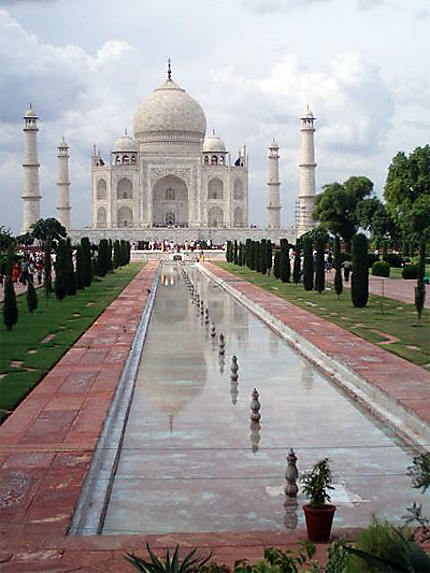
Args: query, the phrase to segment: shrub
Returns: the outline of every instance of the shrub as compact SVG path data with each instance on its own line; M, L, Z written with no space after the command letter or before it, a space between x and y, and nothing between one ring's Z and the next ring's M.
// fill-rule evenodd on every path
M83 260L83 275L84 287L90 286L92 281L93 276L92 267L92 263L91 246L88 237L82 237L81 241Z
M361 308L367 305L369 292L368 277L368 244L367 239L364 234L358 233L353 237L352 246L352 259L353 271L351 285L351 297L354 307Z
M293 281L296 285L300 282L301 274L301 265L300 248L299 243L296 243L295 254L293 268Z
M71 296L76 295L76 277L74 269L73 258L73 253L70 238L66 238L65 257L65 277L66 295Z
M373 253L368 253L368 261L369 267L373 267L373 264L378 261L380 261L380 256Z
M390 266L388 262L382 261L377 261L373 263L372 268L372 275L377 276L385 277L389 277L390 271Z
M60 300L64 299L66 295L66 267L67 247L65 239L59 239L57 246L56 252L55 269L55 284L54 288L56 296Z
M52 292L52 275L51 252L51 240L47 239L44 243L44 284L45 292L47 296Z
M414 542L411 531L406 527L395 527L387 521L379 521L374 517L372 523L360 533L357 543L357 549L346 546L346 550L354 555L353 571L357 572L382 571L407 571L414 572L429 571L430 563L430 558L418 544Z
M402 255L395 253L389 253L384 256L384 261L388 262L391 268L392 267L396 268L400 268L402 267L403 259Z
M283 282L290 282L291 270L290 266L289 251L289 244L287 239L280 239L280 277Z
M415 265L411 264L405 266L402 272L402 277L405 279L417 279L418 275L418 265Z
M266 243L266 267L268 271L269 275L273 264L272 255L272 244L270 238Z

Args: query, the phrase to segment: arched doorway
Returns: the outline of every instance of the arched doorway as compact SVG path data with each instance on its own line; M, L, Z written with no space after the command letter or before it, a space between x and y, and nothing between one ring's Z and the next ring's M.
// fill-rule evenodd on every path
M117 223L118 227L132 227L133 225L133 216L132 211L129 207L123 206L118 211Z
M242 208L240 207L236 207L234 210L233 222L233 226L236 227L242 227L243 225L243 215Z
M105 228L106 226L106 210L104 207L100 207L97 211L97 228Z
M158 180L153 189L153 226L177 226L184 227L188 226L188 190L184 181L178 177L173 175L169 175Z
M224 222L223 211L220 207L216 206L213 207L208 210L208 226L211 227L222 227L224 226Z

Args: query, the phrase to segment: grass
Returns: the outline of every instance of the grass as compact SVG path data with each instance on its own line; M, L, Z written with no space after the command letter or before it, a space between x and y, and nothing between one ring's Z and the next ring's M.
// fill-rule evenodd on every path
M53 366L61 357L88 328L125 287L142 267L142 263L131 263L107 275L102 279L93 282L91 286L71 297L67 297L62 301L57 300L54 293L47 299L42 288L37 290L40 307L31 315L27 310L26 297L22 296L17 299L19 319L12 331L8 331L2 323L0 329L1 344L0 361L0 421L6 417Z
M403 268L391 267L390 268L390 274L389 278L401 279L406 280L417 280L415 279L403 279L402 274ZM425 272L426 276L430 276L430 265L426 265L425 270Z
M340 326L345 329L370 342L377 344L388 341L392 336L400 340L386 344L382 344L382 348L425 368L430 369L430 347L428 334L430 325L430 313L428 309L423 310L420 326L417 326L417 314L414 305L400 302L374 295L370 295L368 305L363 308L355 308L351 303L350 289L345 289L339 300L332 288L321 293L314 291L305 291L302 284L284 283L274 277L260 274L245 267L236 266L232 263L218 262L217 265L241 278L269 291L276 295L287 300L293 304Z

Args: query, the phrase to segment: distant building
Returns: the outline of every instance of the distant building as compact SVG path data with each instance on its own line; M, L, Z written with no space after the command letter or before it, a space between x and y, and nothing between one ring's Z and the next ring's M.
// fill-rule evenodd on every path
M232 161L223 141L214 132L206 136L206 117L200 105L171 79L170 64L167 80L144 101L134 116L134 138L126 133L117 139L109 161L105 161L95 147L92 159L92 227L96 229L166 227L183 227L239 228L248 226L248 160L246 154L241 152Z

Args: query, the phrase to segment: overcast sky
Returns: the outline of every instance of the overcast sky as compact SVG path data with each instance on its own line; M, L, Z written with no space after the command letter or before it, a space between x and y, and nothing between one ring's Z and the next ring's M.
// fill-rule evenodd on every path
M13 0L0 0L0 224L19 232L22 224L23 146L22 116L30 101L42 119L39 140L42 217L56 216L57 145L63 134L70 145L72 225L80 228L90 224L90 154L94 142L106 157L126 125L132 130L133 116L139 104L166 79L166 58L172 57L173 79L201 104L207 117L208 129L215 128L233 154L245 143L250 154L250 224L266 225L267 146L274 136L280 145L282 224L294 224L294 210L299 181L300 115L308 103L316 117L317 193L326 182L343 181L351 175L366 175L374 181L377 194L381 195L389 161L400 150L407 152L430 141L430 0Z

